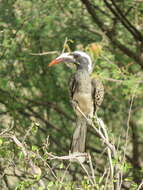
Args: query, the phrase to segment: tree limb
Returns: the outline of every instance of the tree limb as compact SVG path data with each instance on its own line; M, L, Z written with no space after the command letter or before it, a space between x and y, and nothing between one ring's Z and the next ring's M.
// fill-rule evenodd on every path
M143 63L140 59L140 58L137 53L133 52L132 50L128 48L119 41L116 38L115 40L114 34L113 36L110 30L99 17L96 12L96 10L92 5L89 0L81 0L81 2L85 5L88 12L92 17L92 18L94 21L99 27L107 36L111 41L111 43L115 46L121 51L129 57L133 59L136 63L140 65L143 70Z

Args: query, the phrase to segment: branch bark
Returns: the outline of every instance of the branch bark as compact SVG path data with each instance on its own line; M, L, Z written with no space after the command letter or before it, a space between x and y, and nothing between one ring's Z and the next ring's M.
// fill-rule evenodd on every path
M131 24L127 18L123 13L123 12L115 2L114 0L109 0L113 3L111 4L110 5L109 1L105 0L104 1L106 5L109 9L117 18L123 25L133 36L135 39L140 41L143 42L143 35Z
M133 152L132 157L133 173L133 178L135 182L135 183L140 184L142 179L142 176L140 176L140 172L141 168L140 161L139 144L138 140L139 140L138 130L136 125L134 121L131 120L130 124L132 132L132 147L133 151L131 152Z

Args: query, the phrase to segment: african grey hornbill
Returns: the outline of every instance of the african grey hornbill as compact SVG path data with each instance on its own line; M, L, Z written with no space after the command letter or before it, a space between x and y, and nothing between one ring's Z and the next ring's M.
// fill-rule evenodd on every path
M76 120L76 128L74 132L71 148L72 153L78 152L81 153L85 151L85 145L87 129L87 119L91 119L101 104L103 100L104 92L104 88L101 81L97 79L93 78L93 79L89 76L92 72L93 68L92 67L92 62L90 56L84 52L78 51L73 51L75 52L68 53L64 53L51 62L49 66L56 64L61 62L72 63L76 64L77 69L75 73L73 75L70 81L70 98L77 117Z

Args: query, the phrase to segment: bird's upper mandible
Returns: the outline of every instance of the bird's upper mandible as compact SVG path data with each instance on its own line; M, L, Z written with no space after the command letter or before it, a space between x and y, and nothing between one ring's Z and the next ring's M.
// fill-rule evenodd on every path
M89 75L92 71L92 61L90 57L87 53L80 51L75 51L73 52L63 53L55 59L48 65L51 66L55 64L62 63L60 62L72 63L76 64L78 68L83 67L87 68L87 70L89 73Z

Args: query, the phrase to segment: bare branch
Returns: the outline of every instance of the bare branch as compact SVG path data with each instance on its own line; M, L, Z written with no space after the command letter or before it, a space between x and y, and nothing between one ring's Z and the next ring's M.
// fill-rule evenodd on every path
M142 42L143 42L143 36L140 32L140 31L136 29L138 28L134 28L136 27L132 25L130 21L129 23L129 21L125 15L124 16L123 12L116 3L115 0L111 0L113 4L113 5L116 9L118 11L116 11L119 15L121 19L119 20L122 22L123 22L124 26L128 27L126 28L130 28L130 30L132 30L133 34L134 32L134 35L136 38L137 39Z
M28 53L31 55L40 55L38 56L48 55L55 54L59 54L59 52L57 51L50 51L48 52L36 53Z
M137 190L141 190L143 186L143 179L142 181L138 187Z
M81 156L85 157L86 156L87 158L87 153L78 153L70 154L66 156L56 156L50 153L47 153L47 155L48 155L50 160L56 159L61 160L73 160L74 159L78 161L78 157L83 157Z
M115 2L114 0L110 0L112 1L112 5L108 2L110 1L105 0L104 1L106 5L109 9L118 19L126 28L133 36L134 38L139 40L139 41L143 42L143 37L141 33L130 23L126 17L122 12ZM115 9L111 6L114 5Z
M28 155L28 153L24 145L25 144L23 144L19 141L15 135L11 136L12 139L18 147L20 147L25 157L29 156Z

